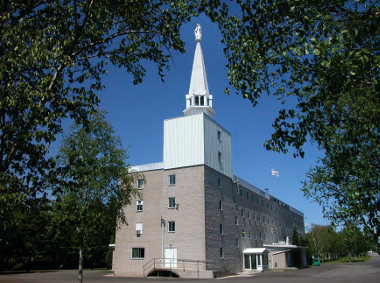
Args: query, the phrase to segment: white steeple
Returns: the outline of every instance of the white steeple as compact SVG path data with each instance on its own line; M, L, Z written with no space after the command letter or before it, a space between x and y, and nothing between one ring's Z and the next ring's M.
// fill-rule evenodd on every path
M202 51L200 42L202 37L202 32L201 28L198 23L194 31L196 43L196 47L194 57L191 78L189 92L186 96L186 109L183 111L185 116L190 115L201 113L205 113L211 117L216 113L212 108L212 96L209 92L205 65Z

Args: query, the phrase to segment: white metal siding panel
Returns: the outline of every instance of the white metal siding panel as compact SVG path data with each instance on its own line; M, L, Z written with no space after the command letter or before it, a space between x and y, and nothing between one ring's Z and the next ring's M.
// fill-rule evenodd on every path
M164 168L167 169L204 164L204 139L203 118L203 114L193 115L167 120L164 121Z
M213 119L205 115L204 123L205 133L205 164L209 166L219 172L223 174L232 178L232 156L231 141L231 137L230 133L217 124ZM221 152L222 156L221 165L219 162L218 152ZM221 141L218 140L218 131L222 132L221 133Z

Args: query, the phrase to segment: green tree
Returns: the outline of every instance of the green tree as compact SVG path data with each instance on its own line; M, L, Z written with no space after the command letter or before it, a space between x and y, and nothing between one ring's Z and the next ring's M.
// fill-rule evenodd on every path
M218 23L223 35L223 41L226 45L224 51L228 60L228 76L232 87L255 106L262 95L275 95L284 106L273 123L274 131L270 140L264 144L267 149L286 153L290 148L294 148L294 156L304 156L303 146L309 139L317 145L323 154L319 163L309 171L303 189L306 196L313 199L322 205L324 214L336 223L358 219L366 231L379 246L380 211L379 207L380 197L379 183L380 169L380 137L379 124L380 118L379 73L380 55L379 51L380 41L380 7L378 1L355 0L339 1L259 0L255 1L243 0L238 2L238 8L230 9L225 3L210 16Z
M46 190L45 181L52 173L55 163L48 155L49 148L57 133L61 132L62 119L69 118L85 122L88 115L95 110L99 100L96 92L103 88L101 77L107 73L107 63L123 68L132 75L134 84L141 82L146 72L142 61L150 61L156 63L159 75L163 78L163 72L169 65L171 51L184 51L184 46L179 34L180 25L189 20L194 11L196 1L130 1L108 0L38 1L1 1L0 6L0 223L7 232L15 224L10 222L16 219L10 216L14 208L25 204L27 198L39 197ZM2 234L0 240L4 242Z
M111 125L105 120L103 112L98 112L90 116L88 125L85 130L80 124L74 124L69 135L65 138L57 159L60 167L58 178L58 182L54 184L53 194L56 198L52 215L57 237L64 238L79 251L79 269L78 282L82 282L83 252L87 252L87 258L91 261L93 257L102 252L102 261L107 250L110 237L116 229L116 223L122 224L127 222L122 208L129 204L130 198L136 191L133 186L135 175L128 172L128 168L124 161L127 157L126 151L122 148L120 139L114 136L114 131Z
M353 256L359 256L366 253L370 250L371 246L371 243L368 238L362 232L359 227L358 227L353 223L347 223L347 224L341 232L341 235L343 239L343 242L346 248L346 252L349 256L351 262Z
M294 245L300 245L301 243L300 237L298 232L297 227L295 224L293 227L292 235L292 239L291 243Z

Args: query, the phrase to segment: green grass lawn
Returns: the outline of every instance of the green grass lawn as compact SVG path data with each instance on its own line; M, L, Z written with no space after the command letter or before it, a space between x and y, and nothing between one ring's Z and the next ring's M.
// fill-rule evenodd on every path
M352 261L351 262L366 262L372 257L368 255L365 256L357 257L352 257ZM327 262L322 262L325 263L350 263L350 258L347 256L348 257L343 257L336 260L329 261Z

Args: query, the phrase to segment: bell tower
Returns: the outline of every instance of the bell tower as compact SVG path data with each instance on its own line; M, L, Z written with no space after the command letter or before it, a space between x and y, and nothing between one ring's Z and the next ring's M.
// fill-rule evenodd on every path
M212 107L212 102L213 96L209 93L208 84L205 65L201 46L202 32L201 27L198 23L194 31L196 44L190 83L189 92L186 96L186 108L183 112L185 116L197 114L204 113L211 117L215 114L215 112Z

